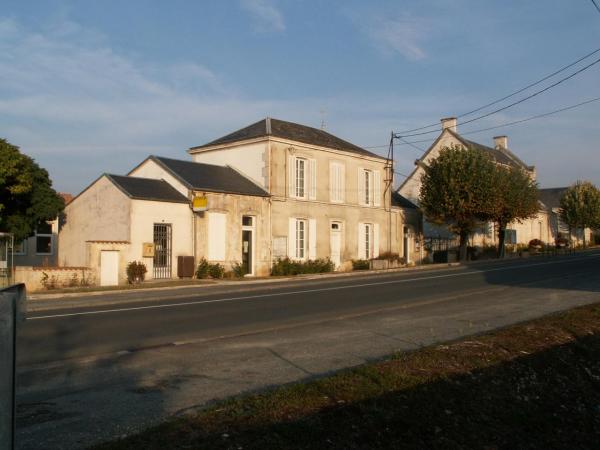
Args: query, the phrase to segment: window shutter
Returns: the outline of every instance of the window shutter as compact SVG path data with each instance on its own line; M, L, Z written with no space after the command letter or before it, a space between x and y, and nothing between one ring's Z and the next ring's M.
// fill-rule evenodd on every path
M358 250L357 259L365 259L366 248L365 247L365 225L362 223L358 223L358 241L357 239L358 245Z
M330 202L334 202L338 199L336 197L337 183L337 167L335 163L330 163L329 179L330 197Z
M358 204L360 205L364 205L365 203L364 198L365 200L365 176L364 169L362 168L358 168Z
M295 157L290 155L288 158L288 197L292 198L296 198L295 183Z
M309 219L308 223L309 227L308 234L308 242L309 246L308 257L312 260L316 259L317 234L316 225L316 219Z
M339 201L341 202L345 202L345 164L341 164L337 167L339 167L338 176L338 189Z
M296 218L289 218L288 242L288 256L291 260L296 258Z
M381 205L381 180L380 171L373 171L373 205L377 207Z
M310 179L309 186L309 199L314 200L316 199L317 178L316 167L316 159L309 159L309 181Z
M375 223L374 226L373 237L372 242L373 240L373 257L376 258L379 256L380 235L380 228L379 224Z

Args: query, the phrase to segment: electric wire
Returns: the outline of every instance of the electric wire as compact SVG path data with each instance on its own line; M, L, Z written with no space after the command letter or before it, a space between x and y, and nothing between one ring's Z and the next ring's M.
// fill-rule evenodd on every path
M561 68L537 81L530 84L514 92L499 99L467 112L458 115L457 118L464 117L480 111L490 106L492 106L527 90L541 83L570 68L599 52L600 52L600 47L573 62ZM398 132L399 134L410 133L433 127L439 125L439 121L428 125Z

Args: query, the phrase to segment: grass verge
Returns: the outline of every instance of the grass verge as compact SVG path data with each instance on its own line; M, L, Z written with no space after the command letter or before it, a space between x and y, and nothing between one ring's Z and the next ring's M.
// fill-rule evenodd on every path
M140 434L98 446L101 450L186 448L229 449L273 449L296 448L316 449L411 448L511 448L597 448L600 441L600 304L575 309L491 333L393 356L381 362L365 365L313 381L284 386L263 393L240 396L221 402L193 415L170 420Z

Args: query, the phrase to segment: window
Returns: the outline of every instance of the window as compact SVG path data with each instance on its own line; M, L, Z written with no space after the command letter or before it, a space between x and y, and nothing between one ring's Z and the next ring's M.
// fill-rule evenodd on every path
M381 176L379 170L363 169L359 169L359 178L358 182L359 194L359 204L366 206L373 206L377 207L381 205Z
M363 258L369 260L372 256L372 238L371 240L372 232L372 225L370 224L365 224L364 226L364 230L365 254L365 258Z
M242 220L242 224L243 226L252 227L253 225L253 217L251 216L243 216Z
M338 162L332 162L330 166L330 201L333 202L340 203L344 201L344 183L345 185L344 175L345 169L343 164Z
M306 239L306 220L298 219L296 222L296 257L300 259L305 259Z
M35 236L36 244L36 254L41 255L49 255L53 254L53 241L52 228L51 224L45 222L38 225Z
M295 163L295 196L299 198L304 198L306 189L306 179L305 175L306 171L306 159L296 158Z

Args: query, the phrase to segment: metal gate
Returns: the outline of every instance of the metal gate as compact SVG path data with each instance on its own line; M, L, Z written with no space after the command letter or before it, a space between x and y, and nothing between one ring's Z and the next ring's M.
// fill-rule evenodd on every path
M154 237L155 251L153 261L154 268L153 271L153 277L156 279L160 279L171 278L171 263L172 259L171 254L171 243L172 237L171 228L171 224L154 224Z

